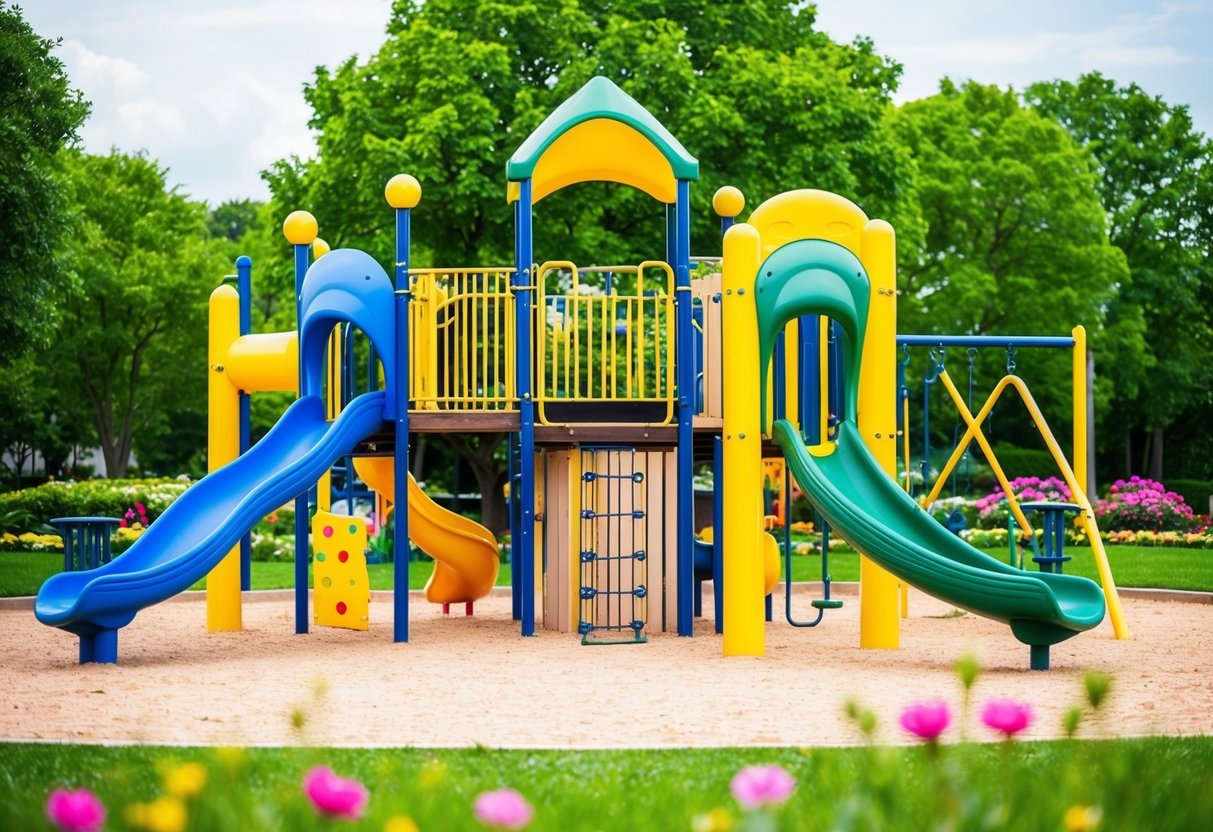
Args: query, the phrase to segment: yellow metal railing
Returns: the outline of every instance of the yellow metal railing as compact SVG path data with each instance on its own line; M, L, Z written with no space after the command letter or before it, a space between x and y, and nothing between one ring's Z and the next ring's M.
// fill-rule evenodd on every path
M639 265L580 268L569 261L550 261L537 268L536 280L537 296L534 340L537 348L536 373L537 420L544 425L566 420L554 419L548 407L556 403L644 403L656 405L657 418L645 421L665 425L675 418L675 351L674 274L667 262L647 261Z
M413 298L410 304L410 394L415 410L506 411L517 409L515 378L516 349L514 301L510 285L511 267L488 267L484 268L437 268L409 270Z

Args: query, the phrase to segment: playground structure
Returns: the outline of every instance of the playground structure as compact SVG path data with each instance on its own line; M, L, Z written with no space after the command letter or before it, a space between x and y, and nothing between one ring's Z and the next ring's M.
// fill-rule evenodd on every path
M394 177L385 188L397 229L393 275L357 249L328 251L310 214L295 212L283 226L296 258L297 332L252 334L247 321L251 262L238 260L236 285L216 288L211 300L209 476L187 490L125 554L96 570L55 575L39 591L37 618L80 636L80 662L117 660L117 631L140 611L207 577L207 628L239 630L247 564L238 542L260 518L291 498L296 500L296 632L308 631L309 492L339 458L350 456L367 485L405 508L396 512L395 550L406 553L410 538L437 561L426 600L469 604L488 593L497 578L498 545L486 528L438 507L409 477L409 433L507 431L513 615L525 637L544 629L580 633L585 642L643 641L652 632L692 636L700 580L713 579L725 655L760 655L779 564L777 545L763 527L764 456L779 455L831 529L862 552L861 647L898 646L899 580L1007 625L1030 648L1033 668L1047 668L1050 646L1100 623L1108 605L1118 636L1128 637L1097 534L1091 535L1105 589L1072 575L1024 572L976 552L928 515L892 478L899 438L893 229L838 195L799 189L772 197L736 224L745 202L737 189L723 188L713 201L724 231L721 275L691 281L689 193L699 164L650 113L605 78L595 78L556 109L507 162L507 196L515 218L515 263L509 267L412 268L410 245L412 211L421 203L421 185L407 174ZM562 259L535 264L532 207L562 187L603 180L635 187L665 205L667 241L663 256L633 265L581 266ZM316 519L316 623L365 626L365 586L347 564L356 542L318 544L347 520L325 512ZM299 397L262 441L248 447L247 394L263 390L295 390ZM694 462L714 459L717 502L710 542L695 539L692 478ZM394 565L393 640L409 640L408 557ZM1095 521L1080 482L1053 441L1051 446L1090 529ZM355 332L368 343L366 375L351 370ZM967 439L985 443L978 416L965 411Z

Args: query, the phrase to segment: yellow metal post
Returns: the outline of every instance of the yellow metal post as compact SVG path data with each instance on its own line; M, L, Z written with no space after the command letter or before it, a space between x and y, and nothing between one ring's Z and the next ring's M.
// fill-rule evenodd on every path
M236 459L239 454L239 389L230 382L225 366L229 350L239 336L239 297L235 287L223 284L211 293L209 313L208 370L208 471L213 472ZM236 546L230 550L207 576L207 628L212 631L237 631L242 628L240 548Z
M863 229L860 256L871 283L868 323L864 345L859 396L858 427L869 450L891 477L896 478L896 397L891 393L897 389L896 332L895 234L891 224L881 220L871 220ZM860 648L895 649L899 648L898 580L865 556L860 561Z
M726 232L723 243L722 296L722 331L727 334L729 346L722 355L722 385L728 396L724 406L723 441L723 536L724 608L723 651L726 656L764 654L764 620L762 546L762 492L760 403L763 392L758 385L759 347L754 286L761 256L761 240L757 229L747 224L736 224Z
M1072 364L1073 408L1073 467L1076 480L1083 491L1089 493L1087 435L1088 437L1086 332L1084 327L1080 325L1073 328L1072 333L1074 340Z

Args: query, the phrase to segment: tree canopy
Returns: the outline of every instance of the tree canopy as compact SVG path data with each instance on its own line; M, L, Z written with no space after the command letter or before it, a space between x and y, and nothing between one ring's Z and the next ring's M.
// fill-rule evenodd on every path
M903 105L892 119L893 129L917 163L917 193L927 231L921 248L899 242L899 332L965 334L1068 335L1075 325L1084 324L1094 345L1114 344L1119 352L1134 354L1118 345L1140 335L1140 321L1121 321L1109 328L1104 311L1128 275L1123 254L1108 241L1095 164L1089 154L1053 120L1022 106L1016 91L971 83L958 86L945 79L937 95ZM1035 350L1017 359L1045 413L1063 423L1071 412L1070 356L1056 352ZM979 391L990 389L1006 368L1006 356L985 351L978 359ZM1031 445L1039 442L1021 411L1000 422L1014 440Z
M1127 324L1142 331L1130 369L1147 368L1147 373L1124 372L1124 364L1131 356L1122 353L1105 362L1117 382L1112 403L1114 422L1127 429L1142 428L1150 435L1149 473L1160 480L1163 475L1163 430L1195 407L1213 413L1213 322L1210 317L1213 284L1213 144L1194 128L1186 107L1170 105L1133 84L1122 87L1095 72L1073 81L1057 81L1032 85L1025 96L1037 111L1056 120L1090 151L1097 162L1099 190L1112 243L1125 253L1130 271L1107 306L1112 326Z
M0 361L5 363L36 346L46 346L54 319L53 296L55 285L63 279L55 270L54 251L69 226L70 209L56 171L56 153L74 141L90 107L72 87L62 64L53 52L57 42L38 36L23 19L19 8L0 1L0 137L0 279L0 294L19 302L21 314L0 315Z
M508 261L512 248L512 215L505 203L504 161L549 112L594 75L609 77L647 108L700 159L703 179L693 187L693 250L707 254L719 252L718 231L709 207L715 188L736 181L744 186L753 205L795 183L850 193L870 211L913 229L909 158L881 127L900 68L874 52L869 41L843 47L813 29L813 9L798 3L751 0L724 8L709 0L601 2L538 0L480 3L473 10L458 0L401 1L394 4L386 42L364 65L351 60L333 70L321 69L306 91L319 151L315 161L284 160L268 176L275 198L285 207L313 210L329 243L358 245L390 257L390 223L380 195L387 178L402 171L416 175L425 191L412 228L420 266ZM536 208L536 249L539 255L602 262L643 258L663 251L664 219L661 207L631 189L588 184L554 195Z
M63 322L50 358L68 373L64 390L84 399L92 413L109 477L124 476L138 432L170 430L167 420L185 401L191 411L205 412L206 298L226 266L207 236L205 207L166 187L164 170L145 156L114 152L103 157L74 152L66 160L72 187L71 197L78 210L78 228L63 252L63 263L77 278L58 295Z

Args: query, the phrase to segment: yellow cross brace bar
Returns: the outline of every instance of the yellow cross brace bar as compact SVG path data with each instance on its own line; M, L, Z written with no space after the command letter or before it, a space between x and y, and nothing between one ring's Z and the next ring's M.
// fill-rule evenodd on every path
M939 376L967 427L966 433L953 452L926 502L928 505L936 499L951 470L970 443L976 439L986 456L1008 499L1008 503L1022 529L1031 535L1032 531L980 426L1004 390L1011 386L1017 391L1068 486L1073 500L1081 509L1079 520L1088 539L1098 570L1115 636L1122 640L1131 638L1092 507L1025 382L1017 376L1007 374L995 387L976 417L971 413L945 369Z

